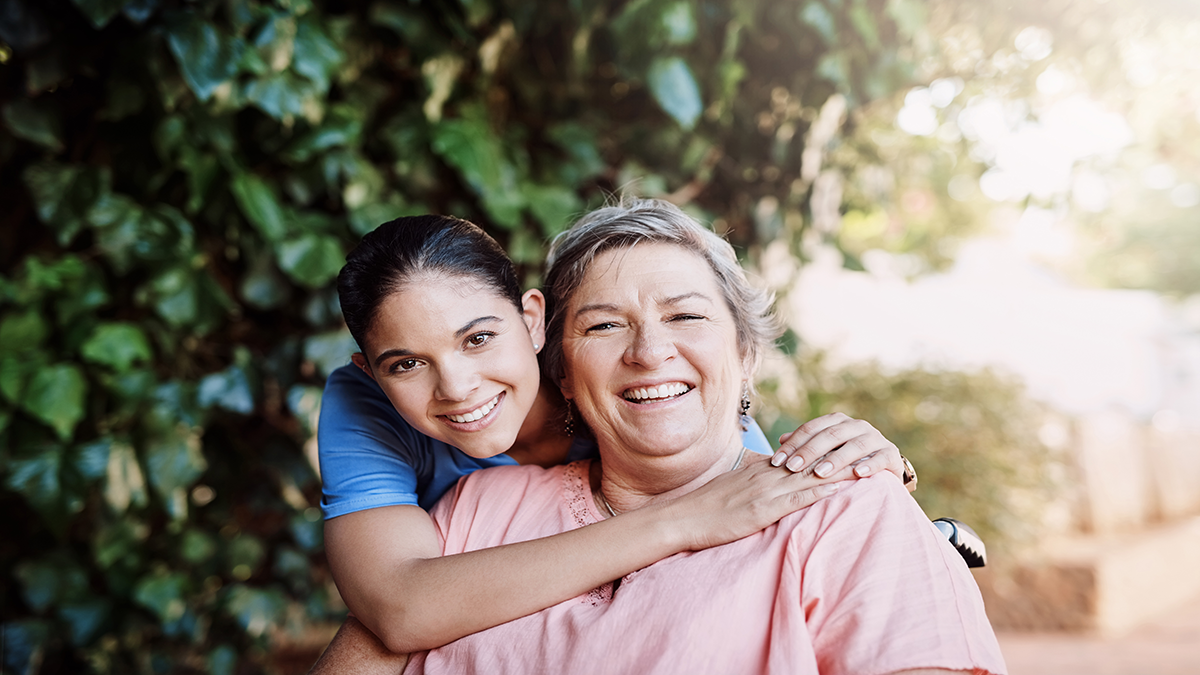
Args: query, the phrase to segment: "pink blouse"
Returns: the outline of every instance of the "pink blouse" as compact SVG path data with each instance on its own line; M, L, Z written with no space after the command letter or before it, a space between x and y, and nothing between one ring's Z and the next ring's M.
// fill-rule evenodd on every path
M672 556L626 576L615 594L610 583L550 608L411 657L405 675L451 673L780 673L874 675L907 669L936 668L1001 675L1006 668L974 580L960 557L939 534L894 476L886 472L845 485L839 492L757 534L727 545ZM529 466L489 468L466 476L431 512L447 555L552 535L602 520L587 484L589 461L546 469Z

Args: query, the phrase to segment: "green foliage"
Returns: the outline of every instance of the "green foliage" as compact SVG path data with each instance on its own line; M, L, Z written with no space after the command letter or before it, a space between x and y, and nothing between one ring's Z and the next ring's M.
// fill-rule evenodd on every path
M530 281L537 279L546 238L632 180L646 194L672 194L753 251L772 235L754 225L757 204L770 197L807 223L809 187L800 177L807 128L832 93L858 104L908 85L920 20L896 25L897 2L639 1L570 3L239 0L205 3L114 0L12 0L0 34L0 377L0 499L6 513L0 571L9 588L0 610L5 672L238 673L271 671L270 647L290 631L341 616L322 556L317 473L304 454L323 379L355 350L337 310L333 279L356 239L388 218L422 212L453 213L481 224L505 244Z
M888 373L873 363L831 370L820 358L797 356L793 358L804 394L797 406L792 391L779 391L780 380L767 381L762 387L769 408L762 417L774 420L767 435L789 432L801 421L792 410L810 418L836 411L870 421L909 458L918 471L919 485L914 496L931 518L951 516L970 524L986 541L993 552L1008 551L999 557L1013 559L1013 549L1031 543L1043 520L1043 511L1055 492L1060 460L1039 440L1039 432L1046 420L1045 411L1028 400L1021 385L987 370L973 373L933 372L916 369Z

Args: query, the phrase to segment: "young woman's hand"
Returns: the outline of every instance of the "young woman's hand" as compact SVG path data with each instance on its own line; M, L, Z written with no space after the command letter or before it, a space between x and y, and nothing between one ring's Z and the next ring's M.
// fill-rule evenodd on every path
M795 431L781 436L779 440L781 447L770 460L773 465L786 467L789 471L810 473L818 477L831 477L847 467L852 467L854 475L861 478L887 469L901 479L911 493L917 487L916 474L897 447L866 421L852 418L842 413L831 413L806 422Z
M841 482L856 479L851 467L846 467L823 479L804 472L793 472L774 467L766 456L747 453L742 467L721 475L692 492L665 503L649 507L644 510L663 509L658 521L671 526L683 550L699 550L728 543L762 530L786 516L838 491Z

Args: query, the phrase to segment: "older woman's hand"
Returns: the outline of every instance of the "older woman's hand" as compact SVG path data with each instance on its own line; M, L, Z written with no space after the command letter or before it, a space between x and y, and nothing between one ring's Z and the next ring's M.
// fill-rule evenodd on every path
M886 469L900 478L911 493L917 485L915 472L896 446L886 438L868 422L850 417L842 413L831 413L806 422L795 431L780 437L781 447L770 460L773 466L783 466L794 472L806 472L822 478L834 476L847 467L852 467L855 476L865 477Z

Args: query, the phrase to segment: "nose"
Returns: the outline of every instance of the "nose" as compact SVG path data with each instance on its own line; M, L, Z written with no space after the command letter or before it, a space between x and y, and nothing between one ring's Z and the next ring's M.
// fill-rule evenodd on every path
M435 389L435 395L438 400L451 401L466 401L478 387L481 381L479 373L467 363L456 362L438 369L438 378Z
M670 359L676 354L675 346L665 327L656 322L650 322L636 326L632 334L632 341L625 351L625 362L630 365L637 365L649 369L657 368Z

